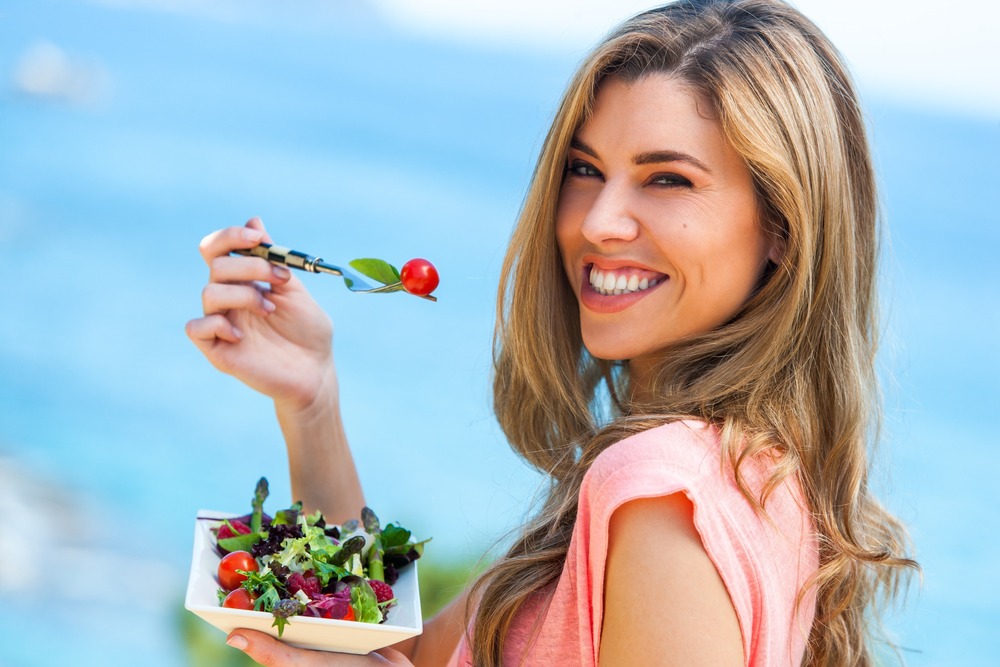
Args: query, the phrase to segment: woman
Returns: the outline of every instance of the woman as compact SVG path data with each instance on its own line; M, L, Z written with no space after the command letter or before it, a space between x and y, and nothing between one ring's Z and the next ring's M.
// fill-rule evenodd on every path
M494 410L513 448L552 480L545 505L514 545L458 600L425 626L423 637L366 657L301 652L251 631L236 630L228 641L267 665L444 664L868 665L872 663L874 604L879 593L892 597L912 562L902 556L904 530L873 498L867 485L869 440L878 415L874 371L877 232L874 178L857 97L839 56L822 34L798 12L775 0L693 0L646 12L619 27L588 57L571 83L548 135L503 267L495 342ZM273 398L288 448L294 495L335 519L354 514L364 501L354 468L333 464L351 457L338 413L330 322L287 271L228 253L268 239L258 220L207 236L200 249L212 268L202 317L189 323L187 332L213 364ZM251 281L271 283L263 293Z

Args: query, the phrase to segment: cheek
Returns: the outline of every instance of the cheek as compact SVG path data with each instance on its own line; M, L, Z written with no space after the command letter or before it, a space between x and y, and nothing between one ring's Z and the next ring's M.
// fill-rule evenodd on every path
M574 258L579 255L573 247L563 243L562 240L557 238L559 257L559 264L562 268L561 273L569 288L576 292L578 287L576 278L577 270L577 263Z
M715 303L720 310L738 310L757 286L765 265L769 248L765 235L754 215L748 215L744 207L726 207L699 218L703 223L692 222L669 238L660 237L661 246L670 249L690 286L701 294L706 303Z
M557 208L556 214L555 229L556 240L561 257L564 263L567 263L579 244L579 226L575 221L575 217L571 213L570 208L561 202Z
M767 261L768 247L763 232L759 228L755 228L746 230L740 242L734 245L728 261L724 263L727 269L725 273L726 283L732 298L741 306L751 295L759 282Z

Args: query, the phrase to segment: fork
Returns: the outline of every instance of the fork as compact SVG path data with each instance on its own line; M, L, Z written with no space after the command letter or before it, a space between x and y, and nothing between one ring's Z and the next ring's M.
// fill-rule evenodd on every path
M236 254L259 257L264 259L274 264L316 273L327 273L343 277L346 285L351 291L361 293L383 293L403 290L401 282L392 283L374 287L353 273L343 268L325 262L320 258L282 246L262 243L252 248L233 250Z

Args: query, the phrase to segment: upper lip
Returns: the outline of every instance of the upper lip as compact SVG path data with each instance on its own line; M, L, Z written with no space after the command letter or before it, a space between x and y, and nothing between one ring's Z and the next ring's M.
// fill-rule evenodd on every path
M581 259L585 267L592 265L604 271L612 271L625 268L634 268L662 275L667 275L643 263L632 259L624 258L615 258L593 255L586 255Z

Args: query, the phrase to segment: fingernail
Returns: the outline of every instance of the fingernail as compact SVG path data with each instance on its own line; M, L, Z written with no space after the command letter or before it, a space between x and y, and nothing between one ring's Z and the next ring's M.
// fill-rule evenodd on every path
M232 332L234 336L238 339L242 339L243 338L243 334L242 330L237 327L233 326L232 328Z
M247 640L243 636L239 635L233 635L228 638L226 643L230 646L239 650L244 651L248 645Z
M262 237L262 233L258 230L250 228L245 227L242 232L243 238L249 241L259 241Z
M275 304L264 297L263 301L263 305L264 309L268 312L273 312L276 308Z
M284 267L278 266L273 266L272 268L274 276L282 280L287 280L290 276L290 271Z

